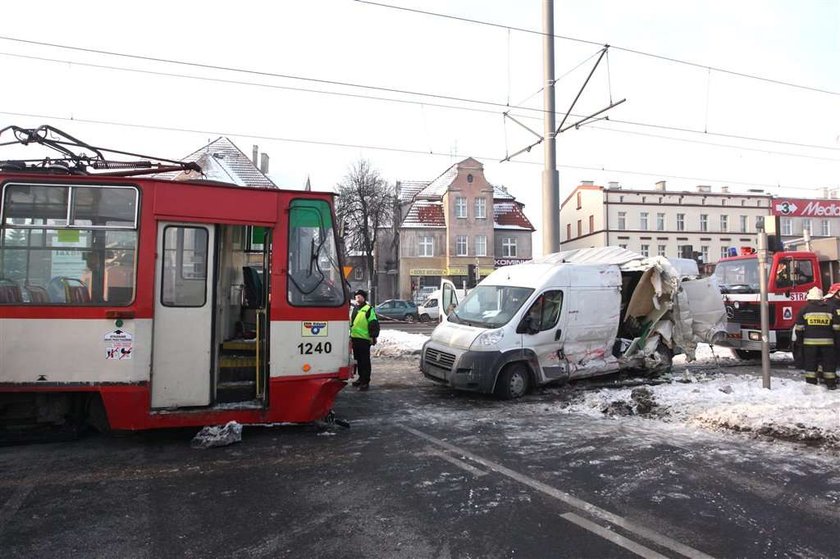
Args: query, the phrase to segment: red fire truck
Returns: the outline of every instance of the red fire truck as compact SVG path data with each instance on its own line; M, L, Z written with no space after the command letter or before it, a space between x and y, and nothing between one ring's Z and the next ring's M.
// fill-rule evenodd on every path
M105 429L131 430L226 423L307 422L324 418L350 375L347 312L348 293L344 285L331 194L236 186L205 180L197 164L163 160L121 161L106 160L102 152L121 153L91 146L49 127L30 129L11 127L0 130L0 140L54 148L61 157L24 161L0 161L0 420L6 424L91 423ZM178 180L159 176L166 171L180 176Z
M840 242L837 237L827 237L810 240L803 239L788 243L785 250L771 253L767 263L769 316L769 343L771 351L787 351L791 349L791 333L798 312L804 305L807 291L815 286L827 291L840 277ZM758 358L761 348L758 259L753 248L741 248L740 253L720 260L714 271L721 290L727 312L728 341L738 357L746 359ZM814 217L840 215L840 200L774 200L772 214L777 217Z

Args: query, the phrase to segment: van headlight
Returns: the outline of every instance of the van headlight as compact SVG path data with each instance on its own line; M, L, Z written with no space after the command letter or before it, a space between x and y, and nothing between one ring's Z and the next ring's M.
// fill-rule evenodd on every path
M504 337L504 329L496 329L483 332L477 337L472 346L479 346L479 348L486 348L497 345Z

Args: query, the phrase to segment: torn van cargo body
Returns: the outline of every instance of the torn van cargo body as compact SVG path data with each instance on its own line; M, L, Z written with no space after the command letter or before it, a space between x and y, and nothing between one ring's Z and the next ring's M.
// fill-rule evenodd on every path
M657 373L669 368L675 351L682 350L691 361L698 343L719 343L725 336L725 309L714 278L700 278L694 261L682 259L647 258L617 246L555 253L531 262L499 268L487 277L439 324L423 347L420 366L424 376L457 389L497 394L501 398L520 397L532 387L554 382L611 373L628 368Z

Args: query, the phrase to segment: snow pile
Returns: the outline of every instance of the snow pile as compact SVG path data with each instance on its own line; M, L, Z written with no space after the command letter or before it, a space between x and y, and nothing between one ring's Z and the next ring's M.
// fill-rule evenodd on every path
M423 343L430 338L426 335L403 332L389 329L390 330L382 330L377 340L377 344L371 348L371 352L372 356L381 357L399 357L411 355L419 355L421 351Z
M823 386L806 385L803 380L772 378L770 391L763 388L761 378L754 376L687 374L676 375L671 383L641 388L609 388L585 393L567 407L568 411L600 415L629 415L688 423L717 430L732 430L749 433L754 436L765 436L840 449L840 391L829 391Z

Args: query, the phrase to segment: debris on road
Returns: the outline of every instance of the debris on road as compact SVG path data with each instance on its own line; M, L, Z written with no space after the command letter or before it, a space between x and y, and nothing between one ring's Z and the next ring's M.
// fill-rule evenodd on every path
M194 437L191 442L191 447L195 449L204 449L223 446L227 446L241 441L242 431L242 425L233 420L222 426L205 426Z

